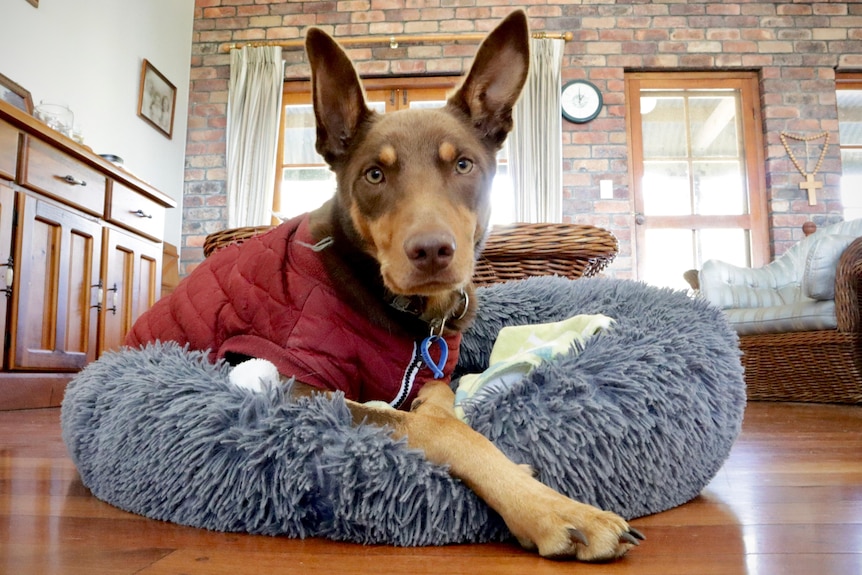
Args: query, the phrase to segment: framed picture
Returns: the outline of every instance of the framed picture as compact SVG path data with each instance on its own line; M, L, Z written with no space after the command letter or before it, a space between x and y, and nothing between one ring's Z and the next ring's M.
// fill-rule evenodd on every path
M33 111L33 102L30 92L25 89L2 74L0 74L0 100L4 101L25 112L32 115Z
M168 138L172 137L177 88L148 61L144 58L142 66L138 110L138 115L158 130L165 134Z

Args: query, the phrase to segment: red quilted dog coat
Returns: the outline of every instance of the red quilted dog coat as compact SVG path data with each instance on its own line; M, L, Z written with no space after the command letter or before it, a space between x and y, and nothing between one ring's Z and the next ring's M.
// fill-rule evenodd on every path
M213 253L168 296L160 300L136 322L126 338L127 345L136 347L155 340L172 340L199 350L211 350L213 359L233 353L270 360L282 374L320 389L344 391L346 398L362 402L380 399L396 407L409 407L422 385L436 377L423 360L419 350L421 343L408 335L395 333L374 324L340 298L313 244L307 215L284 223L267 233L238 244L229 245ZM460 334L446 339L448 353L443 380L448 381L457 362L460 338Z

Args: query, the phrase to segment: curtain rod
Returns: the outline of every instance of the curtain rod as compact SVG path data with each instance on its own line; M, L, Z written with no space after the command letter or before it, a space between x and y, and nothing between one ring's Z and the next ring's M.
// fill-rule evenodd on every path
M368 37L350 37L335 39L343 46L378 44L387 44L395 50L402 43L409 44L459 42L481 42L488 34L477 34L441 35L400 35ZM230 43L222 47L222 52L229 52L233 49L239 49L243 47L256 47L277 46L290 49L302 48L304 44L304 39L294 39L296 40ZM559 39L570 42L573 38L573 32L535 32L531 34L532 38L539 39Z

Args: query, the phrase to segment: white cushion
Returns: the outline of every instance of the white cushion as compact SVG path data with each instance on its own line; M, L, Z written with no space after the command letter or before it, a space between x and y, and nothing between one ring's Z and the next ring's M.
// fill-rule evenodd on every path
M825 330L836 329L837 324L834 301L815 301L810 299L796 304L768 307L737 309L726 309L725 313L729 321L739 335Z
M802 281L802 289L804 294L812 299L825 301L835 299L835 281L837 266L841 255L856 238L848 235L827 235L817 239L809 250Z
M716 260L705 261L699 275L700 295L725 311L730 321L740 335L752 334L833 329L837 327L834 302L835 273L841 254L854 239L862 236L862 218L826 226L800 241L772 262L760 268L743 268Z

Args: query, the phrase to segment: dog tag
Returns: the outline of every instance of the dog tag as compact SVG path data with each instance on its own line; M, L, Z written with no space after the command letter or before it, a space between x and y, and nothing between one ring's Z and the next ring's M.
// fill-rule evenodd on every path
M448 347L444 338L438 335L433 335L424 339L420 345L420 350L422 359L433 373L435 378L440 379L444 377L443 367L445 366L448 358ZM429 352L431 345L436 343L440 350L440 358L438 362L434 361Z

